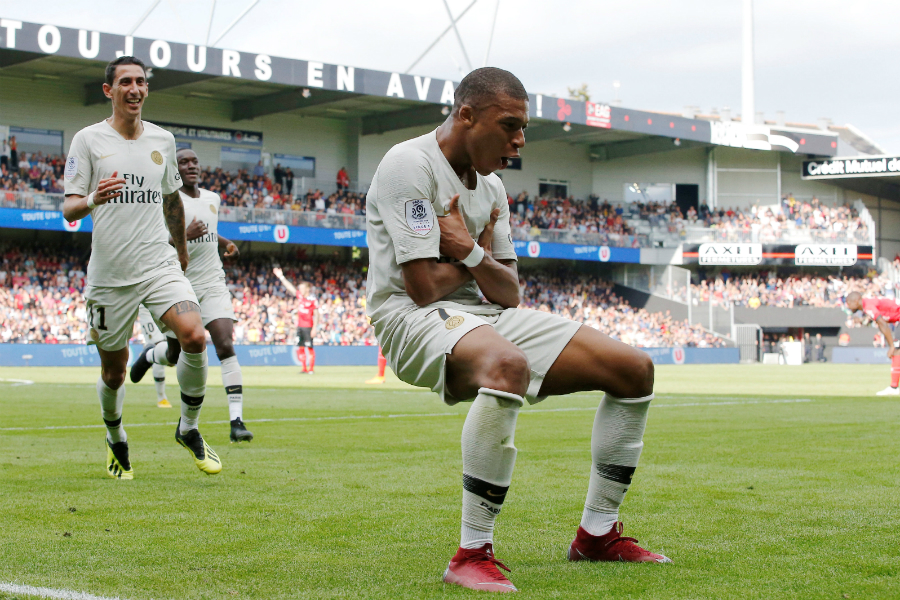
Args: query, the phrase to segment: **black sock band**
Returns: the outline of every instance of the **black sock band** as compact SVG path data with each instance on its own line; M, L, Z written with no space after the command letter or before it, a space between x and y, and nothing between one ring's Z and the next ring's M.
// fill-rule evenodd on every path
M202 405L205 396L196 397L188 396L182 392L181 395L182 402L190 406L195 407Z
M103 419L105 424L109 428L117 428L121 425L122 419L120 416L118 419L113 420L109 420Z
M465 490L482 498L494 504L502 505L509 488L509 487L498 486L463 473L463 486Z
M610 464L597 463L596 467L598 475L605 479L626 485L630 485L636 467L632 467Z
M242 385L233 385L231 386L226 386L225 389L227 395L236 394L242 394Z

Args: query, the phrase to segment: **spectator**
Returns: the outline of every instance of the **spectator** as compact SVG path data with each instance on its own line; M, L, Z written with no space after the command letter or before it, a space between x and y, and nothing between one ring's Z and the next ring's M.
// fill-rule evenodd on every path
M10 147L7 139L5 137L0 144L0 168L6 168L2 170L8 170L9 166L10 156Z
M337 174L336 179L336 183L338 192L345 190L349 190L350 183L350 179L345 167L341 167Z
M293 193L293 189L294 177L292 170L289 168L287 168L284 178L284 188L286 196L292 197Z
M253 170L253 176L258 179L265 177L265 169L262 162L264 161L260 160Z
M821 333L817 333L815 340L815 350L816 360L819 362L826 362L825 351L825 344L822 338Z
M11 136L9 139L10 155L9 164L9 168L11 171L18 168L18 148L16 138L15 136Z

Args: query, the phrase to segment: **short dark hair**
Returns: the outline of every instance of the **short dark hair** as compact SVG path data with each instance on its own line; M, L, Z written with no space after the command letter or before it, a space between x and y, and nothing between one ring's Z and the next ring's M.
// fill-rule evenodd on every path
M472 71L464 77L454 92L454 111L458 111L464 104L477 108L489 102L493 98L500 95L506 95L518 100L528 100L528 95L520 80L509 71L493 67L484 67Z
M119 65L126 65L131 64L140 66L144 72L146 78L147 70L145 64L139 59L133 56L122 56L108 63L105 73L106 83L111 86L115 83L115 78L116 70Z

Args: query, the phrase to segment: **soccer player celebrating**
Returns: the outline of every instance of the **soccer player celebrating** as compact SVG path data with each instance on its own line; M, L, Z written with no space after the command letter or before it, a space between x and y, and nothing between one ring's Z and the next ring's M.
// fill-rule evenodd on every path
M514 435L517 416L526 400L533 404L549 396L592 390L605 390L594 420L591 447L592 459L586 504L578 532L567 553L570 561L671 562L640 547L634 538L623 537L618 512L638 463L649 406L653 396L654 365L647 354L564 317L518 308L520 292L506 193L496 171L505 168L525 144L524 130L528 121L528 96L520 81L508 71L486 67L469 73L457 87L451 114L437 130L394 146L382 159L367 195L367 228L370 257L367 310L390 367L404 382L433 389L447 404L473 400L462 430L463 487L461 544L444 575L444 581L475 589L509 592L516 589L498 568L508 569L493 556L493 530L511 482L516 453Z
M301 349L303 358L303 373L314 374L315 352L313 342L318 326L319 319L316 299L311 293L311 285L303 280L296 288L284 277L282 269L276 267L272 271L282 283L290 294L295 295L298 301L298 345Z
M193 150L183 149L177 152L177 166L183 184L179 192L184 205L185 220L190 220L185 232L190 260L186 275L199 300L202 324L209 332L221 364L222 381L228 399L230 418L230 438L232 442L251 441L254 435L246 429L242 419L243 396L242 391L242 375L233 344L233 323L235 319L231 295L225 284L225 274L218 250L222 247L225 259L236 259L240 253L235 243L217 234L217 217L221 199L216 193L199 187L200 173L198 157ZM176 364L182 349L175 339L168 337L168 343L148 346L131 367L131 381L138 383L151 366ZM174 245L175 240L173 235L168 241Z
M862 310L868 319L874 322L884 337L887 348L887 357L891 359L892 364L891 371L891 384L886 388L876 393L877 396L893 396L900 395L900 353L900 339L895 340L892 334L892 329L900 320L900 307L892 300L887 298L875 299L863 298L859 292L852 292L845 298L845 306L852 312Z
M91 339L97 344L101 361L101 376L96 385L107 433L107 473L112 478L133 479L126 433L121 422L125 392L124 381L129 352L127 346L140 304L176 336L182 351L177 367L177 376L181 391L181 415L175 440L190 451L198 468L209 474L221 472L222 464L215 452L205 443L197 427L206 388L207 364L204 336L197 299L183 271L188 267L189 260L184 233L184 211L178 192L180 177L176 164L174 136L161 128L140 118L149 90L145 67L139 59L125 55L108 64L103 91L112 102L113 115L108 119L83 129L74 135L64 173L66 198L63 209L65 220L72 222L92 214L94 226L85 294ZM176 241L174 249L168 242L167 227Z
M139 308L138 318L143 336L145 341L145 345L155 345L165 341L166 337L156 325L149 311L142 304ZM164 365L154 364L152 369L157 396L157 407L162 408L172 408L171 403L167 400L165 369Z

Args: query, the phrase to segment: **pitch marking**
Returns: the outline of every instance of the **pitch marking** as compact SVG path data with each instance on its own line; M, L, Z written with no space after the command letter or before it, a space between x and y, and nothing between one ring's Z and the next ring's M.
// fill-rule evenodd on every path
M254 419L249 423L284 422L317 422L359 420L373 420L406 418L463 416L463 413L406 413L402 414L374 415L355 415L323 417L270 418ZM664 404L650 405L655 408L749 405L756 404L785 404L814 402L810 399L787 399L783 400L757 400ZM103 429L106 425L79 425L74 426L16 427L0 428L0 431L33 431L56 430ZM542 409L529 409L521 411L520 416L535 413L549 413L583 411L596 411L596 407L572 407L570 408ZM155 423L127 423L127 428L161 426L175 426L177 422L159 422ZM203 421L204 424L217 425L231 423L225 419L216 421Z
M6 383L10 383L12 388L13 387L28 385L33 385L35 381L23 379L11 379L0 378L0 382Z
M28 586L0 582L0 592L4 592L12 594L17 594L37 596L43 598L48 598L64 600L123 600L118 597L112 598L98 596L82 592L78 592L67 590Z

